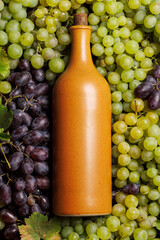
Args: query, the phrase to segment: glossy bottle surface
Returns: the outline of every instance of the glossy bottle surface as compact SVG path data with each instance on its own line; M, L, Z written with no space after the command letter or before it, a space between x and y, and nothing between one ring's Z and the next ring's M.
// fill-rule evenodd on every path
M93 64L90 49L90 41L91 27L83 25L78 25L70 28L72 39L72 48L70 62L65 72L60 76L55 85L53 91L53 178L53 213L63 216L72 216L101 215L110 213L112 204L111 201L112 197L111 186L111 96L109 86L105 79L99 73Z

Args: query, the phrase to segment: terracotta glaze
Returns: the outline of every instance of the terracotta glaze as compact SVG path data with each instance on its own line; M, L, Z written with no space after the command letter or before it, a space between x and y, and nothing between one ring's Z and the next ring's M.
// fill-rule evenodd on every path
M75 25L70 28L72 39L72 48L70 62L66 70L58 79L53 89L53 179L53 213L57 215L66 216L74 216L103 215L111 213L112 200L111 181L111 95L109 86L107 82L96 69L92 60L90 48L90 38L92 27L84 25Z

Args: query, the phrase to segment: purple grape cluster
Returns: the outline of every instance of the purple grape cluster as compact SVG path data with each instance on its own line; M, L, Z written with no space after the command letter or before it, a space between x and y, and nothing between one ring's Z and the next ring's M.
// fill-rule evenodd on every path
M11 135L11 139L12 145L8 144L2 145L4 151L0 150L0 157L5 160L4 157L3 151L4 152L8 160L9 164L4 163L0 163L0 204L4 205L0 212L0 218L5 222L4 237L6 239L18 239L18 230L17 219L23 220L24 217L27 217L34 212L38 212L49 215L49 210L50 206L49 201L48 191L50 187L49 172L49 148L50 137L48 112L49 106L49 88L44 78L45 75L43 69L38 69L38 70L31 68L30 64L26 59L21 59L17 70L11 73L7 80L11 83L13 90L10 96L12 98L12 102L8 103L8 109L13 110L13 119L9 131Z
M145 78L145 82L136 87L134 93L137 98L140 98L144 100L148 99L148 106L151 110L155 110L159 108L160 108L160 81L159 83L160 75L160 65L157 65L154 70L153 75L148 75L146 79Z

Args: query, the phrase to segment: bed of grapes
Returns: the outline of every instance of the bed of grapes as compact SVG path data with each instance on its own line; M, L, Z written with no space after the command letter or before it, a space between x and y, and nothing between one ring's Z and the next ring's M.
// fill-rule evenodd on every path
M0 0L0 239L4 240L8 239L17 240L60 239L55 237L49 232L46 236L34 235L30 230L28 238L20 226L24 225L24 218L27 218L37 211L40 220L47 221L44 216L52 217L50 204L51 198L50 192L51 160L50 142L51 122L50 110L51 99L50 94L57 78L66 68L69 60L71 40L69 28L73 23L73 13L87 13L89 25L92 26L91 43L91 50L94 63L97 69L106 79L110 86L112 94L112 166L113 188L113 206L111 215L101 217L77 218L60 218L56 220L61 229L55 231L59 232L62 239L75 240L96 240L100 239L121 240L145 240L160 239L160 226L159 222L160 208L160 77L159 55L160 51L160 0L32 0Z

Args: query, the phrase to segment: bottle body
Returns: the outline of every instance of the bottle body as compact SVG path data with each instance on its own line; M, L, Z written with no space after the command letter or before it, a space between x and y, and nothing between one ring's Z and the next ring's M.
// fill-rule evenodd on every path
M68 68L60 77L57 81L53 90L53 212L58 215L65 216L69 215L74 216L100 215L107 214L111 212L111 129L111 99L109 86L106 81L97 71L92 62L88 62L83 51L84 57L80 56L81 60L83 58L87 63L76 61L71 55L71 60ZM91 29L88 27L83 28L79 28L80 35L83 34L90 36ZM78 29L73 27L72 31L72 35L77 34ZM74 35L73 40L75 41Z

